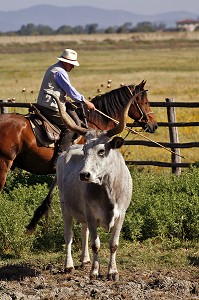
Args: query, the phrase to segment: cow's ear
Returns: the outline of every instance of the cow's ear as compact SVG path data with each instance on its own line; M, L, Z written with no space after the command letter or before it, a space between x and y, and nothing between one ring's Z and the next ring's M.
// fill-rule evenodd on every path
M116 136L107 144L109 144L109 148L112 149L116 149L122 147L122 146L124 143L124 139L121 137Z

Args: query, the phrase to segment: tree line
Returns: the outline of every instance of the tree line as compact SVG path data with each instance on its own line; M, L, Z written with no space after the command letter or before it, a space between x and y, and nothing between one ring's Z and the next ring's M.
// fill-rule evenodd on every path
M17 35L21 36L40 35L53 35L76 34L84 34L107 33L105 34L114 33L124 33L141 32L145 32L168 31L179 31L179 29L175 27L176 28L166 28L166 26L162 21L158 24L147 21L143 22L137 23L137 25L133 27L131 22L127 22L120 26L110 26L104 29L98 28L98 24L94 23L83 26L79 25L74 27L67 25L61 25L58 29L54 30L50 26L46 25L34 25L32 22L26 25L22 25L20 29L16 31L10 31L4 33L0 32L0 35Z

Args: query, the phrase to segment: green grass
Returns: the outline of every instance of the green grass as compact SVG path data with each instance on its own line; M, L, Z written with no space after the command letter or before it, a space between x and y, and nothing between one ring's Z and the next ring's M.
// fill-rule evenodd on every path
M165 270L166 273L176 270L185 270L191 274L192 278L197 277L199 261L199 244L187 242L183 243L179 243L179 241L162 241L155 239L143 243L137 242L131 243L120 238L120 243L117 252L117 263L120 273L125 272L126 274L142 270L143 273L147 271L153 272L159 270ZM6 257L0 262L0 266L13 265L28 265L34 268L38 268L43 271L47 266L52 265L62 269L64 264L65 255L64 251L48 252L43 252L41 251L36 254L32 253L19 258L15 258L11 256ZM104 269L107 266L109 257L108 243L102 242L99 255L101 263ZM76 248L74 251L74 244L73 247L73 256L75 266L80 266L80 260L81 250Z

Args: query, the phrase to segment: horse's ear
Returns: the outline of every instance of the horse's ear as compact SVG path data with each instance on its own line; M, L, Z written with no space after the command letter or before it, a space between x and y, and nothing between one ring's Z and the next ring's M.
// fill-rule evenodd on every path
M146 80L142 80L142 82L138 85L140 86L140 90L143 90L146 83Z

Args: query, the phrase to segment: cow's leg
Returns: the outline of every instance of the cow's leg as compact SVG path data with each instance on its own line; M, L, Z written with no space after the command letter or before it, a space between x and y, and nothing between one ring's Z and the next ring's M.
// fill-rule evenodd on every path
M115 224L111 230L111 236L109 242L110 254L110 258L109 262L108 269L107 279L110 280L118 281L119 279L119 274L117 270L116 261L116 253L119 242L119 238L121 229L123 224L124 218L124 216L120 216L118 220L115 223Z
M0 193L3 190L6 180L8 172L10 169L12 165L13 161L11 160L6 159L0 156Z
M91 242L93 254L92 267L91 266L90 277L91 279L95 279L100 276L100 264L98 258L98 254L100 247L100 241L99 237L97 233L97 225L95 220L91 221L93 222L88 222L89 232L90 232Z
M81 260L82 266L88 263L90 263L90 259L89 252L88 244L89 232L88 227L86 223L82 224L82 232L81 230L82 238L82 249Z
M72 218L67 211L67 209L63 202L62 204L61 202L62 213L64 224L64 237L66 245L66 255L64 267L64 272L67 273L72 273L74 270L74 266L71 251L73 235L72 228Z

